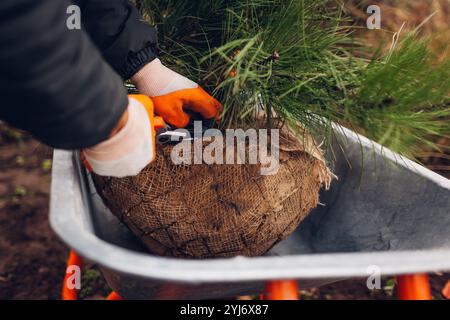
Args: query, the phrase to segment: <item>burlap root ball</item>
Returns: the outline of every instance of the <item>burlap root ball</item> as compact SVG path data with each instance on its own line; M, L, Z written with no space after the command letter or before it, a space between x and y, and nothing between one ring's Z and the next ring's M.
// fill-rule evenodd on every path
M95 185L106 205L135 235L141 239L151 252L159 255L188 258L230 257L239 255L256 256L264 254L277 243L289 235L317 204L319 199L319 190L322 184L328 186L332 176L317 148L310 152L305 151L304 143L293 141L291 137L280 135L280 167L275 175L260 175L260 165L250 164L210 165L204 164L176 165L171 161L170 154L173 146L158 147L155 161L151 163L136 177L116 178L93 175Z

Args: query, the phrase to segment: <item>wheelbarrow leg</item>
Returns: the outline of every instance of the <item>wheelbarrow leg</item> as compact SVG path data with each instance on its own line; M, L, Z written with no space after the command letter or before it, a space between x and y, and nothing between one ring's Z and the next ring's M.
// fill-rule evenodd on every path
M265 292L263 296L263 300L299 300L299 292L297 282L296 280L274 280L266 283Z
M69 267L75 266L79 268L83 267L82 266L82 259L72 250L71 249L67 263L66 270L63 282L62 291L62 299L65 300L77 300L77 290L78 289L69 287L68 282L71 275L69 272Z
M442 290L442 294L445 298L450 300L450 279L446 284Z
M110 293L106 299L107 300L124 300L123 298L114 291Z
M81 269L83 262L81 256L77 255L75 251L71 250L69 254L69 257L67 261L66 271L63 284L62 291L62 300L77 300L78 296L77 295L77 288L70 288L68 285L68 281L71 275L69 272L69 267L75 266ZM124 300L117 293L113 291L106 298L106 300Z
M398 296L400 300L431 300L431 294L429 280L427 274L412 274L408 275L402 275L397 277L398 287Z

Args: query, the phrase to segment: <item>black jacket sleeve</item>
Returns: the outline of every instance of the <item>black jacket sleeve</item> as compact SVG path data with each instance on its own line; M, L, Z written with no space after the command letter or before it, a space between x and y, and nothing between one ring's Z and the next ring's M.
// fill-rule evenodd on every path
M36 137L48 145L59 148L72 149L82 148L94 145L106 139L119 120L128 103L126 92L122 84L122 80L105 61L87 34L81 30L69 30L66 25L67 9L71 2L64 0L0 0L0 118L19 128L29 131Z
M102 53L105 59L121 76L124 80L128 79L146 64L156 58L157 31L144 22L143 22L136 7L127 0L75 0L74 2L80 6L82 14L82 26Z

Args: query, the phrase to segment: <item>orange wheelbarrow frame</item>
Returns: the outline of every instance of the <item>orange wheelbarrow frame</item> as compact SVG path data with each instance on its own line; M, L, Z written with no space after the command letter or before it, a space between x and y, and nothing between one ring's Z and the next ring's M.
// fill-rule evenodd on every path
M400 300L431 300L431 293L429 281L427 274L413 274L409 275L397 276L398 288L398 296ZM265 300L300 300L300 295L297 280L273 280L266 283L265 291L261 298ZM72 250L71 249L67 262L66 273L64 279L62 290L62 300L78 300L77 290L69 287L68 284L71 274L69 267L74 266L81 268L83 264L83 259ZM123 298L117 293L113 291L104 299L109 300L123 300Z

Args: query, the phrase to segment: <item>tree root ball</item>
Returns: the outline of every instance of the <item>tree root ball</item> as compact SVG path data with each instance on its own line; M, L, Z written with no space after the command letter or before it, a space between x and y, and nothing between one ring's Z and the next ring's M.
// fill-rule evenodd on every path
M318 152L307 152L302 143L280 136L279 163L278 173L271 175L261 175L261 164L208 164L177 165L173 163L170 156L173 146L158 146L156 159L135 177L117 178L93 175L95 186L107 206L148 248L152 253L164 256L201 259L207 258L262 255L294 231L299 224L318 203L320 187L324 184L328 186L333 176Z

